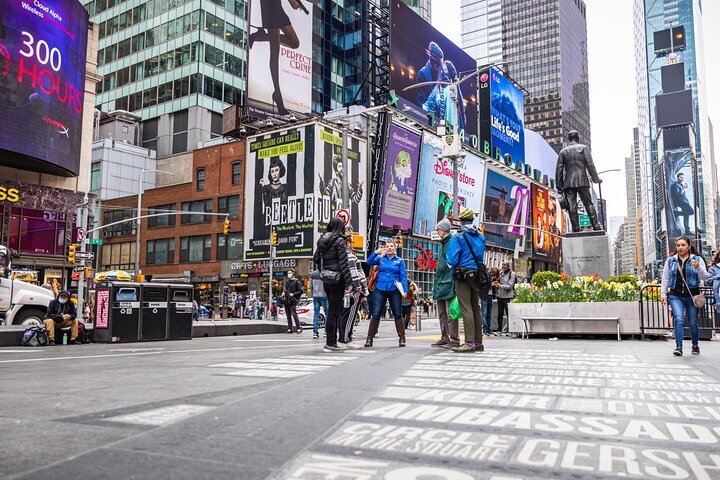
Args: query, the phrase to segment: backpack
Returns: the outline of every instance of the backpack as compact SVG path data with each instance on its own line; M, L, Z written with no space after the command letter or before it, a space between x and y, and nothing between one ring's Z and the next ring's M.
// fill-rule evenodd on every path
M461 235L464 239L477 266L477 271L470 275L471 278L467 278L467 280L474 280L479 290L480 297L483 299L487 298L489 289L491 285L485 264L480 262L474 251L471 244L465 235Z
M44 326L34 325L28 328L24 331L23 336L21 340L21 346L47 346L49 342L48 336Z

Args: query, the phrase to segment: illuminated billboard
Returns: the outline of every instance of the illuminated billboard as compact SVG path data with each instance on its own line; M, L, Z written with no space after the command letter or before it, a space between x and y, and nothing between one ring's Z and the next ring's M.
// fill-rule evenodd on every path
M306 0L293 0L283 4L278 0L251 0L248 43L248 72L247 91L248 105L281 115L287 115L292 112L311 113L312 73L313 60L312 43L313 2Z
M405 91L406 87L419 83L433 81L448 81L457 77L461 78L476 71L476 61L459 47L433 27L403 2L396 0L392 1L391 21L391 50L390 54L391 72L391 88L401 100L397 106L407 114L424 119L429 115L433 116L436 126L441 119L451 124L457 113L458 121L458 128L467 144L477 148L477 78L473 78L461 84L457 102L449 101L448 88L443 85L429 85Z
M78 0L37 0L30 2L19 0L3 0L0 10L0 120L0 156L5 164L25 169L73 177L78 174L81 146L84 99L88 13Z
M502 161L507 153L511 156L513 166L519 161L523 166L525 162L524 113L524 98L522 92L496 69L493 67L480 74L479 100L480 104L480 150L498 160Z

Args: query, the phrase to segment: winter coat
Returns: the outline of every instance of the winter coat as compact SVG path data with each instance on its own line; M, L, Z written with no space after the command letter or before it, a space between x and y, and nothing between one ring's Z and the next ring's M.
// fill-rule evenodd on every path
M707 279L708 273L706 269L704 260L700 256L691 254L687 261L687 266L684 271L685 279L691 292L696 294L700 286L699 281ZM667 259L662 273L661 290L661 296L666 296L669 290L681 290L680 285L676 285L678 267L679 263L678 256L674 255ZM700 265L696 268L693 268L690 262L694 260Z
M65 313L70 315L70 320L76 320L76 308L73 302L68 299L67 303L62 304L58 299L55 299L50 302L46 313L45 318L54 320L57 324L58 323L64 322L62 317Z
M465 240L467 238L474 251L475 255L481 264L484 260L484 253L486 241L485 237L480 233L476 226L472 225L465 225L460 228L457 234L453 235L448 247L446 255L447 264L452 267L463 267L468 269L477 270L478 266Z
M313 259L316 268L341 272L341 284L348 286L352 285L352 278L348 262L346 246L346 238L341 235L328 232L322 235L318 241L316 250L314 254Z
M501 299L510 299L514 298L515 294L515 286L517 282L517 278L515 273L511 270L508 270L508 272L501 270L497 281L500 285L500 287L496 289L496 298Z
M446 256L449 245L453 235L446 235L441 241L441 251L438 260L433 289L433 300L451 300L455 295L455 288L454 269L448 265Z
M583 144L575 142L570 142L569 145L562 149L558 157L556 168L556 184L558 189L589 187L588 174L591 176L594 183L601 183L593 162L589 147Z
M406 294L408 290L407 273L404 261L396 255L391 258L385 255L377 255L374 251L367 260L367 264L371 266L379 265L376 290L383 291L392 291L398 289L394 282L400 281Z
M714 288L716 283L720 283L720 265L714 265L708 268L708 276L705 281L706 285Z

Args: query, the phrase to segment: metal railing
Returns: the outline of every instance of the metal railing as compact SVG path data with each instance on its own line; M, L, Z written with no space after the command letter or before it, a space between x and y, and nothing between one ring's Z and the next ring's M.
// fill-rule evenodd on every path
M639 308L641 338L644 339L645 335L663 335L674 330L674 325L669 305L661 303L661 287L657 285L647 285L640 291ZM700 291L705 295L706 305L699 313L698 321L700 329L700 338L710 338L714 332L720 331L720 317L715 307L712 287L701 287ZM689 327L685 321L686 334Z

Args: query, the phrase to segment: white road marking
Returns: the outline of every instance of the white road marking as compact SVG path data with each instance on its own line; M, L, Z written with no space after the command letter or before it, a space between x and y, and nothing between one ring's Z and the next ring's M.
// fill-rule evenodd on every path
M149 426L160 426L179 421L212 409L213 407L197 405L182 404L172 406L159 408L107 418L103 420L114 422Z
M43 352L47 350L40 348L25 348L27 349L17 350L0 350L0 354L5 353L28 353Z

